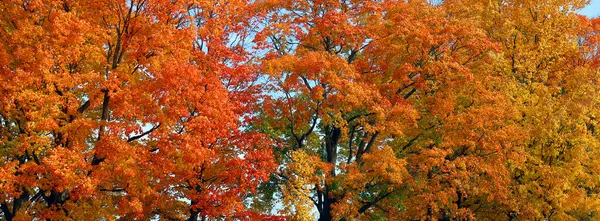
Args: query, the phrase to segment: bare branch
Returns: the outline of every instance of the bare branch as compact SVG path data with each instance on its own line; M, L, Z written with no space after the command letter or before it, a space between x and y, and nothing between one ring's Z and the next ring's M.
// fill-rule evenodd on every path
M141 134L131 137L126 141L128 142L132 142L147 135L151 133L157 129L161 126L160 122L159 124L153 127L149 130L144 132Z

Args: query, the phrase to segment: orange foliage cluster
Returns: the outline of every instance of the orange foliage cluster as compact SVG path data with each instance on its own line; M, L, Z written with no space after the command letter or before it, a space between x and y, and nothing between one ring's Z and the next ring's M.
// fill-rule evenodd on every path
M292 219L352 220L595 220L600 218L600 181L599 177L600 137L596 132L599 100L598 38L599 20L577 15L576 11L584 6L587 1L562 1L496 0L396 1L291 1L274 0L263 3L274 9L268 14L265 27L256 37L271 49L262 62L262 71L269 76L270 97L262 104L264 112L263 130L277 136L285 147L275 153L282 169L273 177L270 185L279 184L285 204L282 211L296 211L302 207L302 213L293 213ZM300 169L305 164L310 170Z
M195 220L202 217L248 218L262 216L247 208L243 201L247 194L254 192L258 183L267 179L275 167L269 143L263 134L243 129L256 120L250 115L255 108L260 87L256 85L257 72L242 44L249 33L247 28L253 25L254 10L248 1L228 2L143 0L139 1L56 1L34 0L30 1L3 1L0 5L0 83L0 123L0 199L3 219L14 220L49 219L53 220L184 219Z
M233 0L188 1L182 0L13 0L0 2L0 212L0 218L8 220L280 220L600 220L600 134L595 130L600 122L600 21L576 14L588 2L584 0Z

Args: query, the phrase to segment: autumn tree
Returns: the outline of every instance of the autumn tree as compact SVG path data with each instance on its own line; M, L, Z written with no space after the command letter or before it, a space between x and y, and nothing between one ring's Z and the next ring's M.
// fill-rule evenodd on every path
M503 87L512 104L517 109L516 122L526 136L514 144L525 151L522 157L523 162L506 162L511 171L512 189L517 205L507 214L510 218L544 220L593 220L598 218L598 161L599 157L598 146L599 138L596 132L598 110L598 66L593 67L597 57L597 43L594 47L593 25L575 13L588 1L481 1L480 13L483 17L486 31L492 40L502 45L502 57L497 62L494 69L500 75L506 76Z
M53 1L33 0L29 1L1 1L0 6L0 108L0 194L1 218L8 220L50 219L54 220L133 219L163 219L248 218L262 216L247 209L242 200L274 168L267 140L261 134L243 129L254 120L250 112L255 108L257 90L256 77L246 45L249 27L256 21L250 1L173 1L151 0Z
M598 135L600 58L600 21L575 14L588 2L584 0L407 0L262 0L258 1L96 0L17 0L0 2L0 112L0 218L8 220L117 220L155 219L178 220L262 220L266 219L329 220L593 220L600 217L600 139ZM284 217L267 215L277 209Z
M319 220L359 219L449 219L472 218L478 213L496 212L512 206L509 173L505 163L510 160L518 161L519 150L512 145L520 137L519 129L512 121L515 111L499 88L504 76L493 73L493 61L499 59L501 46L489 40L479 15L464 10L470 5L457 3L432 4L426 1L264 1L265 7L272 8L266 27L256 38L271 51L265 57L262 71L269 76L272 97L263 103L266 118L263 130L270 131L285 144L278 152L282 170L271 182L281 184L282 200L291 219L309 220L314 210L318 212Z

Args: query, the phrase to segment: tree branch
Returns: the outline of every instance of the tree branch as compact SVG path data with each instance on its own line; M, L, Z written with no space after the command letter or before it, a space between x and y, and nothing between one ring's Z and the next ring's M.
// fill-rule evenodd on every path
M372 206L384 199L386 198L394 192L392 191L378 197L374 200L370 202L365 203L360 209L359 207L358 213L361 214L365 212L367 210Z
M78 113L80 113L80 114L84 112L88 107L89 109L90 103L91 105L90 100L87 100L84 104L77 109Z
M7 204L6 203L2 203L1 205L0 203L0 208L2 211L4 215L4 218L8 221L9 221L13 220L14 214L11 213L9 209Z
M160 122L159 124L153 127L149 130L144 132L143 133L132 137L128 139L127 138L127 142L132 142L147 135L151 133L157 129L161 126Z

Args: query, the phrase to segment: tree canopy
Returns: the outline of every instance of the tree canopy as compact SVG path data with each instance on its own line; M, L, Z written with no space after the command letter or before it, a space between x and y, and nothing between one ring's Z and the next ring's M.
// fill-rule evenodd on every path
M0 220L448 220L600 220L600 134L596 131L600 121L600 18L588 18L576 12L590 2L581 0L214 0L13 0L0 3Z

